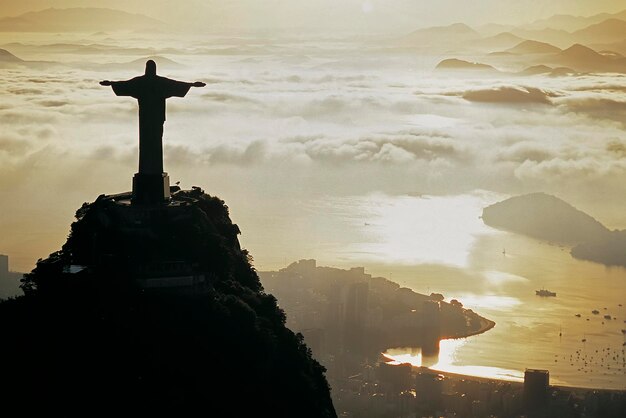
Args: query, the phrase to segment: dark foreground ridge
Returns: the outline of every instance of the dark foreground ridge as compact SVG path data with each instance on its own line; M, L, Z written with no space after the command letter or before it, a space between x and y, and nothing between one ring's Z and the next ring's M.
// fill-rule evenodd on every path
M179 414L191 410L217 417L269 416L276 417L336 417L324 369L312 356L301 337L285 327L285 314L277 305L274 297L265 293L251 264L249 254L238 245L238 226L232 223L223 201L205 194L198 187L188 192L174 188L169 204L154 206L130 205L130 194L103 196L79 209L68 240L61 250L40 261L21 286L26 295L0 304L1 354L4 364L0 379L4 399L25 413L40 409L48 412L78 413L85 415L128 412Z

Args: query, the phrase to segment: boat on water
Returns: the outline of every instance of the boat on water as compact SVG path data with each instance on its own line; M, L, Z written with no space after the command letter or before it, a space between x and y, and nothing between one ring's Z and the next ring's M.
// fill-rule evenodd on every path
M536 294L537 296L546 297L556 297L556 292L553 292L546 289L542 289L540 290L536 290Z
M598 310L594 310L593 309L592 314L597 315L599 314L599 311Z
M604 319L607 319L608 320L612 319L611 315L604 315Z
M579 318L581 317L581 314L580 315L579 313L574 315Z
M626 329L622 329L621 332L624 334L626 334Z

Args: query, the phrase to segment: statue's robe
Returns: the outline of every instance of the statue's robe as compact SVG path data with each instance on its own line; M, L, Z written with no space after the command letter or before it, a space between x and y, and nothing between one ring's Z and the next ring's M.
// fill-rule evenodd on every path
M182 82L154 75L143 75L129 80L112 82L112 88L117 96L130 96L138 100L139 110L139 174L163 174L163 147L162 143L163 125L166 119L166 99L170 97L184 97L192 86L192 83Z

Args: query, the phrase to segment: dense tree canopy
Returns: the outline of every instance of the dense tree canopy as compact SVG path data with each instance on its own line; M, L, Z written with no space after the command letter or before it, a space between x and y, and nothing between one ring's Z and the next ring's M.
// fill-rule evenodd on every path
M62 249L39 263L23 282L24 296L0 304L0 327L3 336L0 350L5 366L0 374L3 386L11 388L4 398L26 410L40 409L68 413L91 413L131 411L176 412L194 409L212 416L335 417L323 367L313 357L301 338L285 327L285 316L273 297L264 292L246 251L240 249L237 237L240 229L231 222L224 202L195 189L175 192L172 205L138 225L135 217L111 197L103 196L79 209L69 237ZM190 288L146 290L137 285L137 266L165 258L185 262L194 275L205 277L208 283Z

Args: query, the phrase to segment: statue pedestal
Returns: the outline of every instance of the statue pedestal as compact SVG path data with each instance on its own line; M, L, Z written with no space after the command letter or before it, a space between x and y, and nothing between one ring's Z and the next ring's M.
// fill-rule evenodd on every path
M133 178L132 200L132 204L150 205L151 204L161 204L170 200L170 192L169 177L167 173L155 174L150 174L136 173Z

